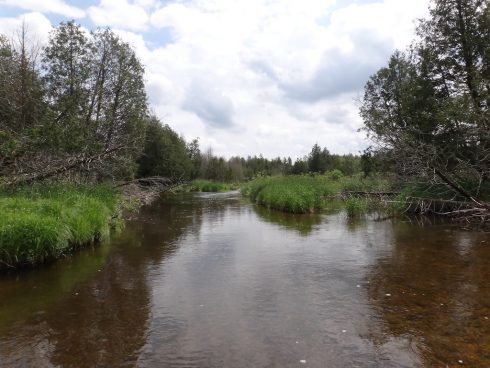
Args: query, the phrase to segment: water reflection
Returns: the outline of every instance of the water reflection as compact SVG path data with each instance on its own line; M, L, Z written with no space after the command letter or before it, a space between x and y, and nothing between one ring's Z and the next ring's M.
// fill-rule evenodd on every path
M293 230L299 233L300 235L305 236L309 235L314 229L315 225L319 225L322 221L322 216L319 214L296 214L286 213L269 209L261 206L254 206L254 210L261 219L271 223L277 224L286 229Z
M287 215L256 207L242 200L237 193L170 195L143 210L108 247L81 254L47 268L0 281L0 352L0 366L13 367L110 367L115 366L160 367L298 367L406 367L459 365L460 359L472 366L489 366L489 291L486 287L490 274L490 240L486 234L463 232L443 224L419 225L394 220L376 221L368 217L349 221L342 212L303 216ZM29 293L34 287L44 291ZM16 315L16 307L26 311Z
M128 222L126 229L114 240L112 245L105 244L91 252L84 252L43 269L11 276L0 283L0 328L0 366L39 367L61 366L66 367L133 366L146 339L151 313L151 291L148 284L148 273L152 265L158 265L177 250L178 239L189 228L199 230L202 207L170 199L166 206L152 206L145 208L135 220ZM176 212L176 202L179 208Z

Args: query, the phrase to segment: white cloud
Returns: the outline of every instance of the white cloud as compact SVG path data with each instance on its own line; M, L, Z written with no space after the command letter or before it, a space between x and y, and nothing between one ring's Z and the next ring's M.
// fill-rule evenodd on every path
M203 145L214 144L215 152L226 155L262 153L268 157L290 155L294 158L306 154L315 142L337 153L357 152L367 145L362 134L356 131L362 125L355 101L368 77L387 62L389 55L397 48L404 48L414 36L414 19L426 15L428 4L427 0L387 0L365 4L355 4L334 9L334 1L316 0L239 0L231 2L224 0L195 0L168 4L151 13L150 24L157 29L167 29L173 37L172 43L152 50L146 49L143 60L147 67L150 99L156 112L174 127L189 138L200 136Z
M15 7L36 12L45 13L53 13L62 15L69 18L83 18L85 15L85 11L77 7L66 4L66 2L62 0L0 0L0 5L6 5Z
M88 8L87 12L92 21L98 26L107 26L140 31L146 29L149 17L143 5L148 6L148 2L142 5L139 5L130 3L126 0L101 0L98 6L92 6Z
M23 22L25 22L27 29L27 34L28 40L34 45L42 45L48 42L49 33L52 28L50 21L43 14L34 12L32 13L28 13L15 17L8 17L0 18L0 33L11 39L15 40Z
M268 157L283 156L299 157L305 155L316 141L336 153L357 152L368 144L357 130L362 124L355 101L368 77L385 64L395 48L404 48L414 37L414 18L426 16L428 0L380 0L368 3L353 2L349 5L331 0L174 0L167 1L145 0L100 0L99 5L86 9L90 18L97 26L111 26L120 37L134 46L145 67L146 84L152 109L167 123L188 139L199 136L202 146L212 145L216 153L228 156L261 153ZM37 13L37 23L41 28L49 26L49 20ZM11 23L19 22L18 18L0 21L0 29Z

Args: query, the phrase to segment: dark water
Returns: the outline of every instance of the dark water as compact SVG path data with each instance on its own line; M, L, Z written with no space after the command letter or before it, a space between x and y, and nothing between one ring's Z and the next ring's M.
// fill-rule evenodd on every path
M463 231L444 223L431 223L427 220L348 221L343 213L301 216L281 214L252 206L233 194L183 195L168 197L148 208L127 224L126 230L110 243L63 260L43 269L0 278L0 367L404 367L490 367L490 235L482 233Z

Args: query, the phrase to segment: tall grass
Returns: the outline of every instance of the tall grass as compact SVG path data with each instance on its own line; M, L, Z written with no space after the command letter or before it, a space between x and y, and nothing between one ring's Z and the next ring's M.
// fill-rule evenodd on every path
M363 214L367 212L369 208L369 204L367 199L363 198L357 198L353 197L345 200L345 207L347 215L347 217L352 218L356 217Z
M110 187L105 186L40 185L13 191L0 191L0 267L11 266L15 267L40 263L63 256L75 247L94 242L108 236L113 218L118 216L120 198Z
M208 192L220 192L232 190L234 187L232 184L226 183L217 182L206 180L197 179L192 182L189 187L190 192L191 191Z
M325 208L330 208L330 202L336 203L332 198L334 194L347 190L353 191L386 190L389 186L388 181L377 179L364 179L359 176L349 177L343 177L339 175L326 174L328 175L302 176L294 176L272 177L259 178L245 184L241 188L242 194L248 197L253 201L264 206L286 212L299 213L306 213ZM353 202L347 205L351 206L352 213L356 213L362 209L367 212L368 206L361 206L361 204Z
M326 195L333 194L333 190L331 183L323 178L318 177L298 176L284 176L286 177L261 178L247 184L242 188L242 192L256 202L267 207L287 212L298 213L304 213L311 212L321 207L322 200Z

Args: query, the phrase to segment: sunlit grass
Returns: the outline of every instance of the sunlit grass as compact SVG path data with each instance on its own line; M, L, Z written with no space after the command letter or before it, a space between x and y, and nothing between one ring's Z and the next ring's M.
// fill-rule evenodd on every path
M63 256L75 247L94 242L106 237L109 233L112 219L117 217L119 197L109 186L82 186L60 185L45 185L9 191L0 191L0 261L3 266L20 266L40 263Z

